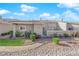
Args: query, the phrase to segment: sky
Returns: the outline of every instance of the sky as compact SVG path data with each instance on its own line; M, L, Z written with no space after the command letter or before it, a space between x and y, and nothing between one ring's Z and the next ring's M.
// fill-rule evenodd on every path
M79 22L79 3L0 3L0 16L2 16L4 18L16 19L21 20L39 20L37 19L46 20L55 20L59 21L63 19L63 21L70 22Z

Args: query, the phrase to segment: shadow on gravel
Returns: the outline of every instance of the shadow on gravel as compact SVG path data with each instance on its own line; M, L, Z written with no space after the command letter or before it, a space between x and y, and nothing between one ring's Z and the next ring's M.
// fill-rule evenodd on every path
M62 43L58 44L61 46L70 47L70 45Z

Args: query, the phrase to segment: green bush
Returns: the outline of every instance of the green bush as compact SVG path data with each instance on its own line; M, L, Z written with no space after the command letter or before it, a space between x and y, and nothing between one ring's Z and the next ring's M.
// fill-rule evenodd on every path
M58 34L54 34L53 37L59 37Z
M37 37L34 37L37 39L41 37L41 36L35 33L27 32L25 32L25 38L30 38L30 35L33 34Z
M4 36L9 35L13 32L11 31L3 33L0 35Z
M16 37L20 37L22 33L23 32L16 31Z
M8 31L10 32L1 33L2 36L11 35L10 37L14 36L13 35L13 31ZM22 36L22 32L16 31L15 35L16 33L16 37L18 37Z
M64 37L69 37L69 34L65 33L64 32Z
M52 42L55 44L59 44L60 39L58 38L60 37L54 37L53 39L52 37Z
M30 34L30 39L33 41L35 41L36 37L37 36L33 33Z
M30 36L31 32L25 32L24 36L26 37L24 38L30 38Z

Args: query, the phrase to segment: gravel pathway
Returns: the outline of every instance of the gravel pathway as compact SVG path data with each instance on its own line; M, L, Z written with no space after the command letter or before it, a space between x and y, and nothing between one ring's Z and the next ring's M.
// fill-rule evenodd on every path
M0 54L1 56L79 56L79 41L72 41L72 42L67 42L67 41L65 42L65 41L61 42L61 44L58 45L55 45L50 42L49 43L46 43L41 45L41 44L40 45L38 43L33 46L29 46L34 48L30 48L30 49L28 49L29 47L24 46L24 47L16 47L13 49L13 46L12 49L10 47L8 48L9 50L6 50L6 47L4 48L3 49L0 47ZM38 45L35 47L35 45ZM12 51L9 51L11 49ZM17 48L17 50L15 50ZM5 49L3 50L3 49ZM75 42L76 42L76 43ZM2 49L2 50L1 50ZM13 49L13 50L12 50Z

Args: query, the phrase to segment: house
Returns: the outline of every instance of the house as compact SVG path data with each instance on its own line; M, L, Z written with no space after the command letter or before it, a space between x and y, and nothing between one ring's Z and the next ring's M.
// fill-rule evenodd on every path
M34 32L42 36L51 36L55 34L56 33L62 35L64 34L62 33L67 33L67 31L70 35L71 34L75 33L79 31L79 24L75 23L69 23L61 21L57 21L47 20L39 20L35 21L11 21L10 24L11 22L14 26L13 30L14 28L13 32L14 30L14 37L15 35L15 31L17 31L17 30L21 32L26 32L24 31L30 32Z
M0 23L0 36L2 32L3 33L4 33L12 30L13 28L12 29L12 24L6 21L3 21L1 18Z
M75 33L79 31L79 23L69 23L61 21L57 21L47 20L35 20L33 21L7 21L9 22L5 21L0 21L0 34L4 32L7 32L12 30L13 32L13 37L17 37L15 35L16 31L19 31L25 33L25 31L30 32L34 32L42 36L51 36L56 33L58 34L62 34L61 35L66 32L71 33L69 34L73 34L75 31Z

